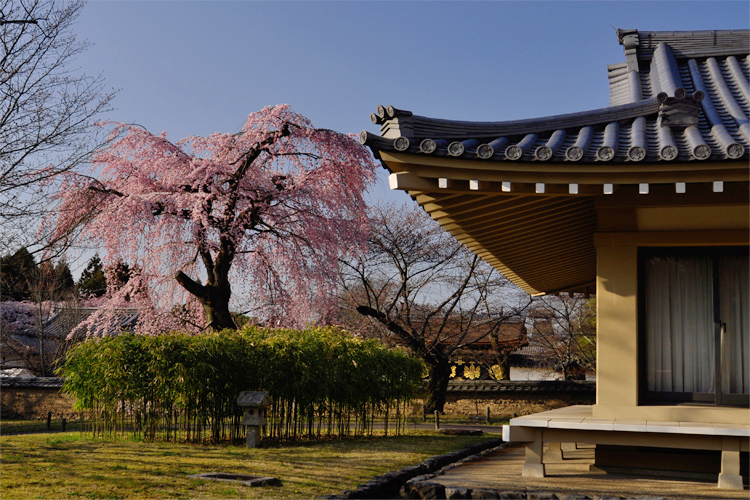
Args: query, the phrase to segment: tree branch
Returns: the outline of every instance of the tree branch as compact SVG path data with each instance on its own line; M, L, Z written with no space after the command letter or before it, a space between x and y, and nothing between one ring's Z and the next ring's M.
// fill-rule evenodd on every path
M203 300L207 300L209 295L206 287L195 281L180 270L175 275L176 281L186 290L193 295Z
M391 320L383 313L371 307L363 305L359 305L355 310L362 315L371 317L386 327L390 331L396 335L414 352L418 354L433 365L437 361L431 352L427 349L426 345L412 335L399 324Z

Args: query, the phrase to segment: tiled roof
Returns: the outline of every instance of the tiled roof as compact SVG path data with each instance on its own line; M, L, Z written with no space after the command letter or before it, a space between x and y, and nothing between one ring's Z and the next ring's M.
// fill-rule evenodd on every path
M546 361L551 359L554 353L551 351L550 347L546 346L534 341L530 341L528 345L523 346L518 349L513 351L513 354L535 361Z
M487 332L488 328L483 328L481 325L474 328L452 332L445 332L438 338L430 332L426 332L425 337L426 342L431 343L437 340L441 343L448 344L452 344L459 343L463 345L468 345L485 348L492 342ZM523 320L514 320L504 322L496 327L494 331L497 335L498 342L502 343L518 341L526 336L526 328Z
M53 317L45 328L45 331L53 335L62 337L67 335L76 326L87 319L99 309L88 307L81 307L68 310L62 309L57 315ZM103 335L114 335L124 331L133 329L138 319L140 312L137 308L118 308L113 311L111 319Z
M65 308L56 310L44 325L43 333L45 339L64 339L77 326L95 313L99 309L90 307L78 307L76 308ZM121 308L114 311L112 320L107 329L106 335L111 335L134 328L140 312L134 308ZM10 334L17 342L34 347L38 346L38 333L35 328L11 333Z
M595 290L596 258L594 235L607 220L598 218L598 208L653 204L681 206L728 204L747 205L750 148L750 30L731 31L645 32L618 30L618 39L624 48L625 61L608 67L611 104L605 108L548 117L496 122L472 122L429 118L389 106L379 106L371 121L380 125L380 135L364 131L360 137L390 171L389 187L407 191L443 228L526 292L534 294Z
M626 62L609 66L610 107L587 111L532 119L495 122L473 122L430 118L392 107L378 106L377 113L370 116L373 122L380 125L380 135L363 131L359 139L377 153L384 151L495 162L643 163L696 162L711 160L748 160L750 143L750 30L671 32L639 32L635 30L618 30L618 37L625 50Z
M451 380L448 385L447 392L489 392L493 393L516 392L557 393L563 392L570 393L588 393L595 392L596 383L592 381L507 381L477 380L473 381Z
M4 388L48 388L57 389L62 388L64 382L64 378L50 377L35 377L31 378L23 377L0 377L0 386Z

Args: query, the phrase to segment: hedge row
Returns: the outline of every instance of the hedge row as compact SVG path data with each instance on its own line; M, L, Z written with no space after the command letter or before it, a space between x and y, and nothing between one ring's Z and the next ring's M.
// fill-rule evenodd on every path
M83 342L72 350L60 371L66 380L63 390L77 398L77 409L91 412L94 433L131 432L148 439L181 439L212 442L241 439L245 432L241 424L242 411L235 403L239 392L249 390L266 390L273 401L265 434L275 440L371 433L376 414L401 422L406 402L418 395L424 364L403 351L386 348L375 341L359 340L334 329L278 330L248 328L243 330L195 335L176 333L153 336L126 334Z

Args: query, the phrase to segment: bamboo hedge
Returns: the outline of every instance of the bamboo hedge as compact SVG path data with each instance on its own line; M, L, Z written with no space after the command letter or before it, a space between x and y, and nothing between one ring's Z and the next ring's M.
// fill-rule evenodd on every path
M147 336L125 333L117 336L87 340L72 349L59 373L66 378L63 391L75 397L77 409L90 415L89 429L96 435L114 435L131 433L137 438L202 442L236 441L243 438L242 409L237 406L236 399L241 391L266 390L273 401L264 433L269 440L276 441L372 434L376 418L397 433L404 430L407 404L421 391L423 363L401 350L389 349L372 340L359 340L333 328L314 328L303 330L271 330L252 327L241 330L195 335L181 333Z

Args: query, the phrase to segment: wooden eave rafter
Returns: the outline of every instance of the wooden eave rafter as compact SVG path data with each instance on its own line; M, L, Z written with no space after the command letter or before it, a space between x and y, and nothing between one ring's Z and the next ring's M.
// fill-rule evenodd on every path
M638 206L659 205L676 195L688 205L704 202L709 204L746 202L750 173L745 162L596 164L535 162L492 164L480 161L390 152L380 152L381 159L391 172L391 188L406 190L442 227L524 290L534 295L564 291L590 291L594 289L596 270L594 235L597 230L597 206ZM685 194L674 195L676 183L690 184ZM715 193L714 181L723 181L721 192ZM645 184L652 196L638 194ZM612 195L604 195L603 186L610 186Z

